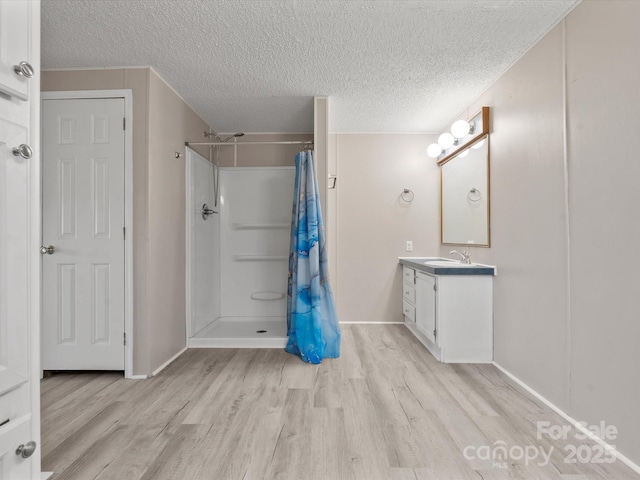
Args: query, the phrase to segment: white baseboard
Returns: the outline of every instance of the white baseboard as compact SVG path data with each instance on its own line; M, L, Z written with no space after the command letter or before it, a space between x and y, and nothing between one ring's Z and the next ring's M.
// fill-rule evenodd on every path
M340 321L339 324L342 325L385 325L394 324L401 325L405 323L403 322L381 322L359 321Z
M158 368L156 370L152 372L151 377L155 376L159 373L176 359L183 353L187 350L187 347L185 347L177 353Z
M41 472L41 480L46 480L50 478L53 474L53 472Z
M188 348L259 348L280 349L284 349L287 343L287 338L276 337L234 338L203 338L193 337L187 340Z
M602 446L619 460L640 475L640 466L621 453L613 446L609 444L589 430L573 418L519 379L514 375L495 362L491 363L514 382L554 411L566 420L576 429L595 442Z

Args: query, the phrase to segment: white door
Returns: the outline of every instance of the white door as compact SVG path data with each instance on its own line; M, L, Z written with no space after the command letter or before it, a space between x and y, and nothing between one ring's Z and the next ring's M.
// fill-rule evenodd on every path
M39 417L39 381L38 377L39 357L39 256L35 243L39 234L39 154L38 150L39 46L39 1L25 2L0 0L0 91L9 95L0 95L0 479L23 480L40 478ZM17 78L11 67L21 61L32 62L35 76Z
M58 99L44 100L42 106L43 196L43 247L51 247L43 255L43 370L124 370L125 269L124 264L124 98L104 99Z
M436 281L435 277L418 272L416 276L416 326L430 341L437 345L436 330Z

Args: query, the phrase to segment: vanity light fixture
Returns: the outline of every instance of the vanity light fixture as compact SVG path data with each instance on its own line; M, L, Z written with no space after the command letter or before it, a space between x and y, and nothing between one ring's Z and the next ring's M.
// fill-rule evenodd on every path
M432 158L436 158L441 154L443 150L441 146L437 143L433 143L428 146L427 151L427 155Z
M480 148L485 139L480 140L484 135L489 133L489 107L482 107L481 111L475 115L468 121L462 120L458 120L453 123L451 127L451 133L447 132L441 134L438 138L437 143L430 144L427 149L427 155L432 158L436 158L439 165L443 163L471 145L474 148Z
M458 120L452 124L451 131L452 135L456 138L462 138L468 135L468 134L472 134L475 128L475 125L472 121L471 123L464 120Z
M441 134L438 139L438 145L444 150L445 150L455 145L456 141L455 137L451 134L447 132L446 132L442 134Z

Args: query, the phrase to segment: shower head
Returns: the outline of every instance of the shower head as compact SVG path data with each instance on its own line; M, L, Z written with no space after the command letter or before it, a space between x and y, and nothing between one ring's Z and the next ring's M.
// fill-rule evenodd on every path
M212 128L210 128L211 132L204 131L204 135L206 138L213 137L218 141L220 141L220 137L218 133Z
M231 135L222 140L220 140L222 143L226 142L231 139L236 137L240 137L245 135L243 134L245 133L239 132Z
M224 143L233 138L238 137L244 136L245 134L241 132L235 133L223 139L219 136L221 135L213 129L211 129L211 133L205 131L204 134L205 137L214 137L216 141L220 143Z

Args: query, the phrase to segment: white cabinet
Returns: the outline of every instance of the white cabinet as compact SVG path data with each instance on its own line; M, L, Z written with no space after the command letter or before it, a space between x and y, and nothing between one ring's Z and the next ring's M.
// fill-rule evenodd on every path
M40 6L28 1L5 0L0 2L0 92L22 100L27 100L29 92L29 69L33 63L30 53L30 42L37 38L33 31L35 27L31 21L31 10ZM22 67L17 69L23 74L16 73L15 66Z
M403 291L407 289L407 282L411 275L404 276L408 269L413 273L415 280L415 303L408 302L406 293L403 293L403 306L406 326L426 347L438 360L447 363L490 363L493 359L493 310L492 293L493 279L492 275L439 275L425 272L403 266Z
M0 0L0 93L0 149L0 479L32 480L41 479L40 465L39 338L40 314L40 215L39 92L39 27L40 3L36 0L24 1ZM13 73L13 65L33 60L34 77L30 79Z
M417 272L416 279L416 328L427 337L427 339L437 345L436 307L436 277L421 272Z
M403 269L403 314L406 322L411 324L415 323L416 317L416 309L415 305L416 297L415 283L416 273L414 269L405 266Z

